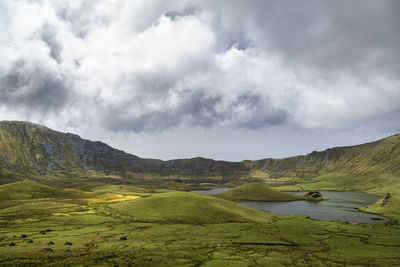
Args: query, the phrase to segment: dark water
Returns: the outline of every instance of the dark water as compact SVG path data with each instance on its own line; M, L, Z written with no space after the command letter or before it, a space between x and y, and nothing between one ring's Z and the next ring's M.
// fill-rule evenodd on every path
M252 208L269 211L269 212L277 214L294 215L308 215L313 219L330 221L337 220L344 221L355 224L360 223L366 223L382 221L388 221L384 217L359 211L358 208L367 206L376 202L381 197L365 193L353 192L320 191L322 194L330 199L317 202L309 201L276 202L238 202L238 203ZM293 194L301 195L307 192L290 192ZM375 220L378 218L382 220Z
M317 202L309 201L276 202L258 202L248 201L238 202L238 204L261 210L265 210L275 214L296 215L305 215L309 216L313 219L330 221L337 220L344 221L355 224L360 223L366 223L383 221L387 221L387 219L381 216L362 212L358 210L358 208L367 206L376 202L381 197L365 193L354 192L324 191L320 191L322 194L330 199ZM214 188L206 190L196 190L190 192L213 194L223 192L232 188L220 187L222 188ZM307 192L290 192L291 194L302 195ZM377 221L376 218L382 219Z
M192 192L196 193L213 194L217 194L231 189L233 188L224 187L221 187L217 188L212 188L200 190L193 190L189 192Z

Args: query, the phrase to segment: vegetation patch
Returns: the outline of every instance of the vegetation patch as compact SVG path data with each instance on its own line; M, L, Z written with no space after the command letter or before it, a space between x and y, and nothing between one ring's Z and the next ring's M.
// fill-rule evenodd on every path
M257 183L248 183L227 191L215 195L218 196L217 197L232 201L267 201L265 202L272 201L291 201L302 200L306 199L302 196L298 196L275 190L263 184Z
M182 182L170 181L171 182L167 182L161 185L161 188L163 188L171 190L187 191L195 189L195 187Z
M310 191L305 194L304 194L303 198L310 201L316 201L327 200L328 198L323 196L320 192L316 191Z
M93 188L91 193L82 193L76 198L63 196L43 199L7 200L0 201L0 265L11 266L208 266L355 266L392 266L398 264L400 258L396 252L399 248L398 225L380 222L371 224L355 225L339 222L327 222L311 220L303 216L282 216L244 207L231 202L210 196L186 192L146 189L134 186L113 185ZM390 214L397 214L398 199L396 194L391 194L369 208L383 209ZM137 197L129 201L125 197ZM51 190L60 190L54 186ZM124 201L112 202L117 199Z
M126 201L108 205L112 212L121 213L126 216L130 216L134 221L151 222L181 223L198 224L226 223L231 222L249 222L266 221L271 220L272 216L269 213L252 209L227 201L208 196L191 193L181 192L170 192L168 193L156 194L146 198L142 198L130 201Z
M15 206L9 208L1 209L0 212L0 218L5 219L27 218L34 217L38 217L49 216L56 212L62 213L66 213L82 211L88 210L79 205L63 203L44 201L32 201L34 202L25 203Z
M138 196L126 195L126 196L118 194L107 194L92 198L87 199L89 203L103 203L118 202L136 199L140 197Z
M400 219L400 199L399 195L386 194L383 198L379 200L375 203L374 204L364 208L359 209L365 212L373 213L377 214L381 214L388 217L393 219L398 222Z
M19 200L23 199L46 198L50 198L55 197L59 198L64 197L76 197L84 195L83 192L71 189L56 188L52 187L46 185L31 181L23 181L2 185L0 187L0 200Z

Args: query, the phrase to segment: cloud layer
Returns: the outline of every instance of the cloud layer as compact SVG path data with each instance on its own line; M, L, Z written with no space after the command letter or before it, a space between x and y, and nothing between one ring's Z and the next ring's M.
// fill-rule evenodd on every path
M365 0L324 2L316 0L295 1L240 1L236 0L200 1L173 0L168 2L151 0L131 1L59 1L53 0L31 1L3 0L0 4L0 118L6 119L10 116L56 125L60 128L75 127L83 123L114 132L128 132L144 134L157 134L176 127L223 127L255 130L276 125L285 125L307 129L351 129L368 126L383 127L400 127L400 121L396 115L400 113L400 18L400 2L395 0Z

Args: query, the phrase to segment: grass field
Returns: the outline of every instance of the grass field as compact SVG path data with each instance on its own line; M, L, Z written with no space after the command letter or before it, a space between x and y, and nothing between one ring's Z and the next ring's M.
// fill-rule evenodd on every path
M303 216L279 216L241 206L231 202L213 197L192 193L125 185L99 185L87 191L72 190L74 194L50 195L41 195L33 200L32 195L26 194L26 198L21 197L21 184L8 184L7 188L16 194L10 194L6 200L0 201L0 266L69 266L208 266L385 266L400 265L400 227L396 224L377 223L360 225L353 225L342 222L326 222L311 220ZM384 210L389 215L396 214L398 204L390 201ZM50 187L49 192L57 191L65 192L65 189ZM380 203L376 203L374 211L380 212ZM35 183L35 188L45 188ZM13 241L16 246L9 246ZM65 245L68 241L73 245ZM21 235L28 235L24 239Z
M322 197L315 198L308 196L295 195L276 190L267 186L263 184L253 182L242 185L230 190L217 194L216 197L232 201L265 201L270 202L289 201L304 200L317 201L325 199L322 195Z

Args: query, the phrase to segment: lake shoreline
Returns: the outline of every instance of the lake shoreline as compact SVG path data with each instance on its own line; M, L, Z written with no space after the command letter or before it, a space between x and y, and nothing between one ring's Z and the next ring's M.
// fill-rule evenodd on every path
M321 190L320 193L329 199L326 200L316 201L301 199L294 201L235 201L235 203L255 209L268 211L273 214L282 215L292 215L305 216L310 219L321 221L340 221L355 224L359 224L376 223L380 222L389 223L394 220L384 216L382 214L364 211L363 209L379 201L383 197L378 195L354 191L326 190ZM204 194L213 195L230 190L232 188L222 187L215 187L210 189L194 190L189 192ZM308 191L286 191L285 192L296 195L306 194ZM370 217L365 215L376 215L376 217Z

